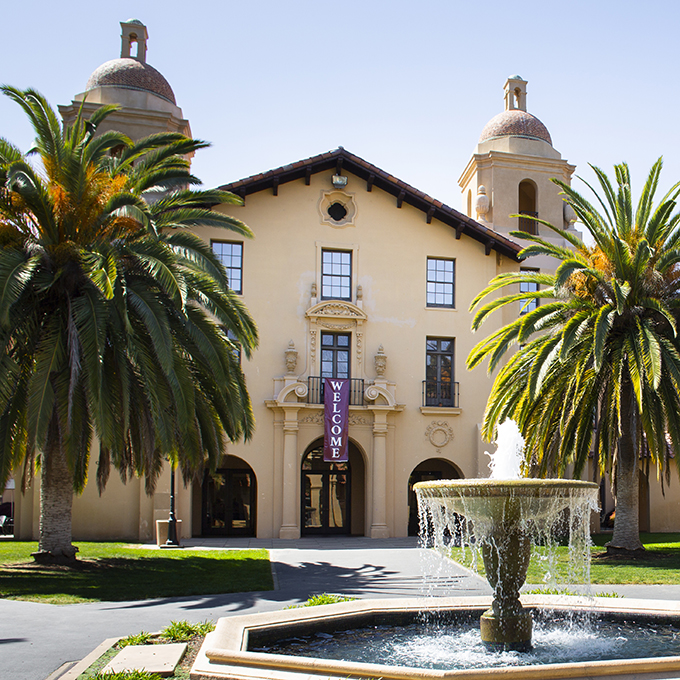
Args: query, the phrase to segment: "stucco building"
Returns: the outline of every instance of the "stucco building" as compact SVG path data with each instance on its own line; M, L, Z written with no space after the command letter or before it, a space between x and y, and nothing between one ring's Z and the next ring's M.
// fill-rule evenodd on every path
M551 176L569 183L574 169L553 146L547 127L527 110L527 82L515 75L505 83L503 111L486 125L459 182L463 208L457 211L342 148L223 185L245 200L242 206L219 206L248 224L256 236L249 241L213 228L198 231L228 267L232 287L242 298L260 327L261 344L251 360L242 359L258 425L251 442L232 444L217 474L176 490L184 536L241 535L290 539L309 534L349 534L373 537L402 536L418 530L412 484L426 479L486 476L487 460L478 430L492 382L482 368L467 373L464 360L478 339L470 332L469 302L496 274L525 266L549 268L549 260L520 264L517 255L521 248L507 233L517 228L555 240L554 234L534 221L536 215L573 231L574 215L566 211ZM165 130L191 132L167 80L146 62L148 30L138 21L122 22L122 56L99 67L70 105L59 107L64 119L70 121L86 96L85 110L114 101L124 108L108 122L133 137ZM155 520L168 518L170 475L165 472L153 497L146 497L142 482L132 479L125 485L113 474L101 499L92 484L73 503L73 538L153 540ZM320 451L323 440L322 377L343 377L351 379L350 452L347 464L324 463ZM38 536L38 488L16 498L16 531L22 537ZM667 497L652 514L654 531L674 528ZM488 320L484 332L488 334L520 312L520 305Z

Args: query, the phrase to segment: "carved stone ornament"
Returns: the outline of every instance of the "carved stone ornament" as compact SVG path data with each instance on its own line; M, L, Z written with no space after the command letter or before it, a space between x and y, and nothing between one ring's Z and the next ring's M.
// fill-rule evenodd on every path
M289 374L294 374L297 364L298 357L298 353L295 347L294 342L295 341L291 340L285 353L285 357L287 372Z
M435 448L439 449L447 445L454 438L454 433L447 421L432 421L424 433L428 438L430 442Z
M323 191L319 201L318 208L321 220L321 224L337 228L342 228L350 226L355 226L355 220L357 212L357 207L353 195L341 190Z
M312 413L299 419L299 423L314 424L319 425L323 425L324 419L323 411L316 411Z
M316 282L312 282L311 287L311 296L312 298L316 298L317 296L317 286Z
M486 188L481 184L478 188L478 193L475 206L477 214L481 220L485 220L485 217L489 210L490 204L489 198L486 194Z
M563 205L563 213L564 221L569 225L577 221L577 216L572 206L565 202Z
M305 424L324 425L324 415L323 411L316 411L300 418L298 422L301 424ZM349 417L349 424L354 426L359 425L370 425L369 420L364 416L352 412Z
M350 323L333 323L329 322L319 321L318 324L320 327L335 331L346 330L355 328L356 324L354 322Z
M384 351L382 343L379 347L378 351L374 357L375 367L375 371L377 376L382 378L385 374L387 357Z
M340 317L353 317L355 318L360 316L357 312L347 305L340 303L327 303L324 307L318 314L319 316Z
M316 350L317 332L314 330L310 330L310 355L312 360L314 360L316 356Z
M349 319L358 321L362 321L367 319L365 312L359 307L350 302L343 302L335 300L319 302L306 311L306 317L314 319Z

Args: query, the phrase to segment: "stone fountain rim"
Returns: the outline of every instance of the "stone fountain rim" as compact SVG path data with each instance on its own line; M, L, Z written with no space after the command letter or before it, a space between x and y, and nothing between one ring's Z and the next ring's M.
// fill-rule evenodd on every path
M313 674L322 674L329 678L355 677L391 680L495 680L500 677L516 680L553 680L601 677L628 679L634 674L640 674L641 680L645 675L680 671L680 657L668 657L582 662L488 669L450 670L423 669L339 661L251 652L247 651L249 633L293 624L353 620L363 616L422 611L441 612L477 612L490 606L490 597L458 597L454 598L422 598L376 600L359 600L343 603L220 618L214 631L207 636L191 671L191 678L206 680L225 678L248 680L290 680L308 678ZM611 614L651 617L680 617L680 601L597 598L531 595L521 597L526 608L589 611L602 615Z
M524 478L518 479L501 480L485 478L438 480L418 482L414 485L414 489L424 491L431 490L451 492L451 495L471 497L478 496L495 496L509 494L516 496L550 496L558 494L563 491L571 491L580 490L584 491L599 490L599 485L595 483L581 480Z

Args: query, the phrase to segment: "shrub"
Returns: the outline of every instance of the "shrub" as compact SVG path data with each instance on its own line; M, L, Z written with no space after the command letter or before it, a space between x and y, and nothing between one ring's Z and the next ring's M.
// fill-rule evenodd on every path
M191 623L187 621L172 621L161 633L161 637L165 640L169 640L173 642L182 642L187 641L196 636L203 636L215 629L215 623L211 621L207 621L196 623Z

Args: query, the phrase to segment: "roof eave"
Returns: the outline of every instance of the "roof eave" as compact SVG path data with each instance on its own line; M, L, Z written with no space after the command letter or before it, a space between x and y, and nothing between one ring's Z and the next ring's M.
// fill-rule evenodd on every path
M244 199L248 195L269 189L277 194L280 185L303 178L309 184L311 175L333 169L339 174L345 170L366 181L368 192L376 187L396 198L398 208L404 203L424 212L428 224L435 219L453 228L458 240L464 233L483 244L487 255L493 250L514 260L519 261L518 254L523 248L506 237L422 192L340 147L335 150L288 165L220 186L219 189L232 192Z

